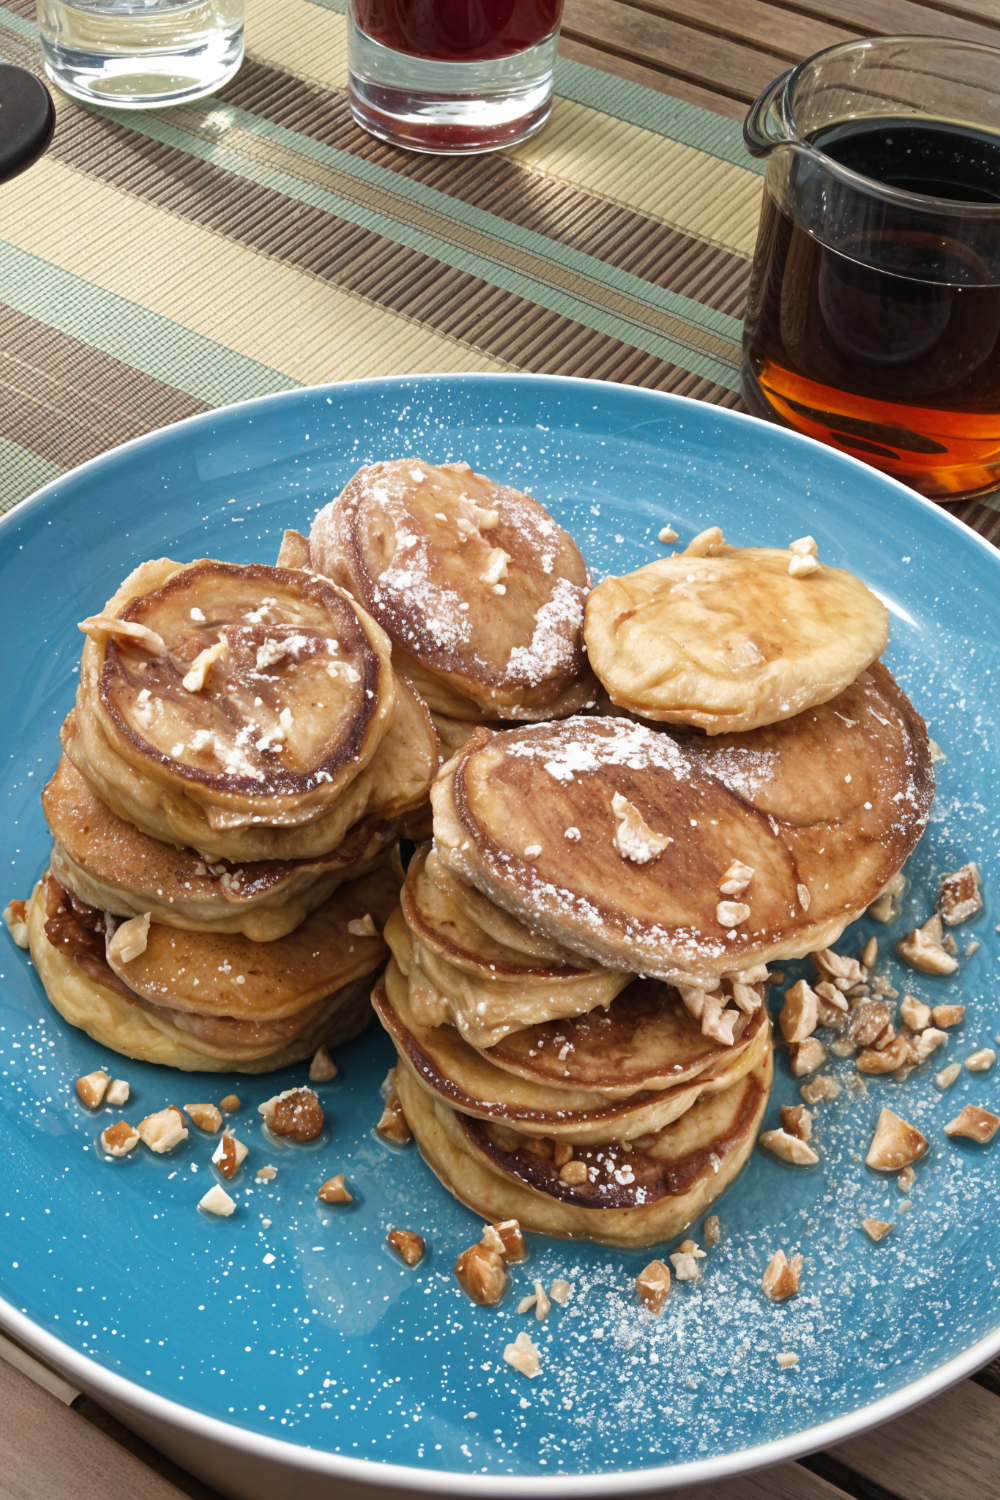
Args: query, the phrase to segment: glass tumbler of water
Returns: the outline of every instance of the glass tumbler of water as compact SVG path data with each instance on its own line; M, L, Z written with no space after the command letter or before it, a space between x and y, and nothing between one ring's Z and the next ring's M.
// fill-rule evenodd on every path
M77 98L120 108L147 108L182 103L215 92L233 76L242 62L244 47L244 0L37 0L42 55L47 74L61 90Z

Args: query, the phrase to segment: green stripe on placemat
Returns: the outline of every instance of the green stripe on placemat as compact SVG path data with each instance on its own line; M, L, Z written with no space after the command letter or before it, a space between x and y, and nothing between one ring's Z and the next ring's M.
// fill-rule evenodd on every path
M0 514L4 513L43 486L59 476L63 471L61 467L35 454L20 444L0 434L0 473L2 480L0 491Z
M554 89L557 95L707 153L762 175L766 165L750 157L743 142L742 127L735 121L689 103L564 57L559 57L556 64ZM346 0L308 0L313 4L346 16Z

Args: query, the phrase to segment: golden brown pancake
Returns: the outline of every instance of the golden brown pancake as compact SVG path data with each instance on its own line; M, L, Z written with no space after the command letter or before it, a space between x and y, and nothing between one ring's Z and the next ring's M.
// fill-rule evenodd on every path
M588 1166L588 1181L581 1186L564 1183L550 1158L536 1153L533 1139L459 1113L427 1091L408 1067L397 1069L397 1088L404 1113L424 1158L453 1195L490 1222L515 1217L525 1229L556 1236L586 1238L628 1249L674 1239L709 1206L734 1179L751 1153L767 1101L773 1070L769 1048L758 1065L730 1088L703 1098L661 1131L635 1142L631 1150L620 1144L581 1143L573 1155Z
M911 852L925 826L934 789L925 725L885 668L877 663L836 699L773 727L724 740L680 738L627 719L580 719L478 735L441 773L432 791L436 852L454 873L519 918L585 958L687 985L711 985L719 976L780 958L800 957L828 945L862 913ZM616 798L639 817L648 837L629 855L621 850ZM734 860L753 870L749 883L735 904L719 890Z
M727 547L721 538L705 546L706 533L692 544L694 551L653 562L624 577L607 577L587 598L585 633L591 664L615 704L651 719L696 726L712 734L748 730L789 717L837 696L883 653L888 640L888 613L881 601L850 573L822 564L806 576L791 576L794 553L785 549Z
M582 650L583 603L590 579L575 543L534 499L476 474L464 462L435 466L418 459L400 459L363 468L314 521L309 540L311 566L351 591L392 640L394 666L415 685L433 712L456 720L539 719L577 711L592 698L594 685Z
M104 806L65 755L42 793L43 809L55 842L51 862L52 873L85 904L126 919L150 912L155 923L195 931L241 934L260 943L289 934L345 881L355 880L376 867L387 847L395 840L398 824L390 819L366 819L349 831L346 840L334 852L308 860L255 862L243 865L224 860L208 865L197 852L154 840Z
M402 871L391 857L373 873L341 888L291 935L263 944L239 936L186 931L150 924L145 951L125 962L115 956L111 939L117 924L77 900L49 876L39 884L29 904L28 921L32 957L52 1002L65 1018L108 1046L127 1055L187 1069L265 1071L311 1055L323 1041L341 1041L363 1029L370 1016L370 982L388 952L381 937L351 934L348 924L369 917L379 930L397 894Z
M697 1049L705 1040L687 1016L679 997L658 982L638 980L607 1012L611 1042L592 1018L606 1018L602 1010L574 1022L529 1028L514 1035L514 1063L498 1047L476 1052L451 1026L425 1027L417 1023L408 1002L406 981L392 959L372 995L377 1016L391 1036L402 1061L429 1091L460 1112L506 1124L529 1135L584 1141L630 1140L660 1129L693 1105L702 1094L725 1089L756 1065L770 1043L766 1012L761 1008L749 1020L736 1046ZM635 1079L643 1073L643 1045L651 1039L659 1043L659 1056L648 1070L650 1085L636 1087ZM636 986L654 987L673 1000L655 1007L641 993L629 998ZM686 1020L688 1035L669 1057L665 1056L669 1030L681 1032ZM631 1021L637 1022L634 1041L627 1032Z
M389 662L389 642L375 623L330 581L291 570L205 561L185 566L162 560L138 568L88 628L72 732L63 737L66 752L106 804L154 838L194 848L217 859L301 858L332 851L352 825L367 815L389 816L419 805L426 795L427 772L437 759L436 736L422 705L398 685Z

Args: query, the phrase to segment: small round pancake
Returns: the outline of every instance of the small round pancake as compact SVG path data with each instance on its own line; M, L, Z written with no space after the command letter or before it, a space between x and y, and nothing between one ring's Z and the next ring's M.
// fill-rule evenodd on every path
M385 938L409 984L410 1003L423 1025L453 1024L469 1044L480 1049L490 1047L512 1031L540 1022L576 1016L608 1004L629 982L629 974L604 968L550 968L541 974L523 970L487 978L455 966L414 940L398 908L386 923Z
M183 566L162 559L137 568L99 616L83 623L89 637L83 651L76 711L77 747L66 751L105 802L152 836L230 859L301 857L332 851L349 827L367 813L392 809L371 806L375 760L404 706L389 660L389 642L374 621L330 581L291 570L205 561ZM393 779L420 786L416 805L425 798L427 760L437 758L436 737L429 719L419 727L411 722L393 757ZM408 706L411 721L424 710Z
M608 577L590 593L586 608L585 638L591 664L614 703L650 719L700 727L710 734L747 730L781 720L834 698L883 652L888 640L888 613L882 602L851 573L823 564L806 576L789 575L794 553L781 549L727 547L720 536L707 555L685 553L655 561L624 577Z
M398 824L390 819L366 819L352 829L336 851L310 860L261 862L239 865L226 860L209 866L196 852L154 840L104 806L64 754L42 794L43 810L55 843L50 866L57 880L86 904L124 918L150 913L154 923L195 931L242 934L256 942L270 941L290 933L344 882L356 880L375 867L397 834Z
M769 1048L759 1064L729 1089L706 1096L661 1131L629 1150L618 1144L583 1143L573 1152L592 1172L581 1187L563 1183L552 1160L534 1152L532 1137L516 1137L471 1117L457 1112L426 1091L407 1066L397 1069L397 1088L404 1113L422 1155L445 1186L461 1201L489 1222L516 1217L523 1229L559 1237L582 1238L629 1249L674 1239L710 1206L734 1180L752 1152L767 1101L772 1075L772 1056Z
M579 719L477 736L440 774L432 793L436 850L444 864L495 902L585 958L691 986L780 958L800 957L828 945L869 905L915 847L928 818L934 787L925 726L886 669L877 663L835 700L775 726L726 741L685 738L625 719ZM642 822L646 843L620 845L615 798ZM719 890L733 861L749 867L753 875L736 903Z
M364 467L315 519L309 538L311 565L349 590L392 639L394 666L412 681L433 712L457 719L538 719L577 711L592 698L595 685L582 650L583 605L590 579L575 543L533 498L474 473L466 463L432 465L418 459L399 459Z
M115 754L94 719L76 709L68 715L61 732L62 750L107 807L154 839L199 851L211 864L227 859L239 862L309 859L336 851L361 819L396 818L423 806L440 761L437 738L427 710L416 694L399 679L395 680L396 716L367 766L356 775L330 809L310 822L289 826L277 826L238 814L231 823L227 814L204 807L184 794L162 786Z
M452 1107L477 1117L501 1122L530 1135L585 1141L631 1140L659 1130L693 1105L704 1093L721 1091L756 1065L769 1043L768 1021L763 1008L753 1015L736 1047L717 1047L713 1056L703 1056L701 1069L678 1067L676 1076L653 1087L623 1090L613 1086L601 1091L568 1085L567 1075L548 1079L541 1068L535 1077L526 1070L516 1072L497 1062L496 1048L480 1053L468 1045L452 1026L425 1027L417 1022L408 1001L406 982L393 959L371 995L376 1014L393 1040L402 1061L413 1070L422 1085ZM561 1022L553 1028L531 1028L517 1035L528 1042L547 1029L566 1034L562 1046L575 1035ZM578 1049L581 1081L586 1084L587 1064L598 1061L584 1046ZM641 1047L636 1045L628 1059L636 1070L641 1066ZM621 1015L623 1039L629 1009ZM629 1054L624 1044L619 1055Z
M128 993L105 963L80 967L67 950L52 944L47 937L44 882L40 882L29 902L27 917L32 958L53 1007L72 1025L83 1030L102 1046L136 1059L187 1071L260 1073L273 1071L311 1057L321 1044L336 1045L360 1033L371 1018L371 974L359 976L291 1018L259 1022L222 1016L208 1017L157 1006Z

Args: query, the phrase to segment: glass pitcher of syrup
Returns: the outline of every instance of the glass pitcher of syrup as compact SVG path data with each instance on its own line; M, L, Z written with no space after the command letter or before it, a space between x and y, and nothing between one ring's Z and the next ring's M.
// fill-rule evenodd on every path
M763 92L747 116L743 136L752 155L767 158L762 215L749 288L743 347L743 394L752 413L783 423L854 455L937 500L956 501L1000 487L1000 50L957 40L922 37L885 37L837 45L794 67Z

